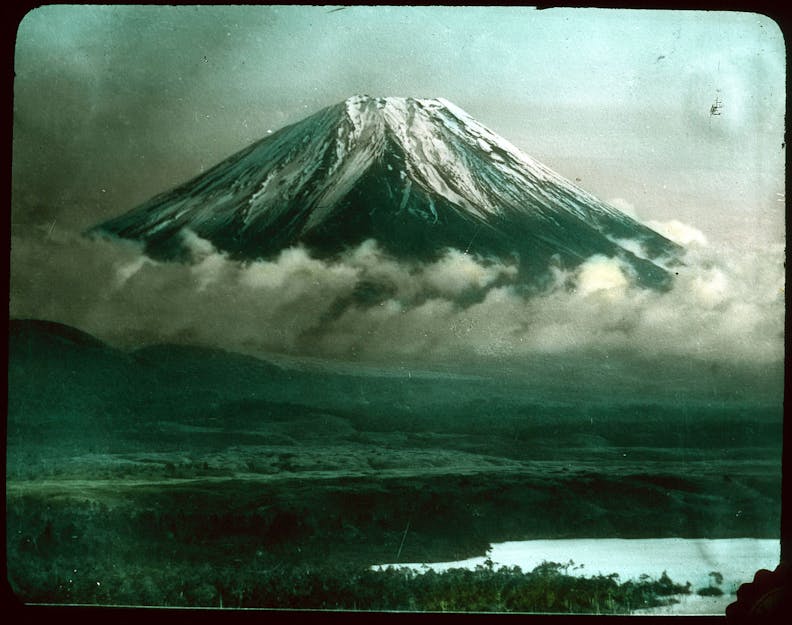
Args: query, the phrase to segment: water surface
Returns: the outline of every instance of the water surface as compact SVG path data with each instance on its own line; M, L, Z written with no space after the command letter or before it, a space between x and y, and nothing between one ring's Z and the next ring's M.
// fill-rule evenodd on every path
M523 571L530 571L544 562L553 562L568 565L566 570L569 575L588 576L619 574L619 581L638 580L643 574L657 580L664 572L675 582L682 584L690 582L693 596L681 598L680 603L672 607L656 609L651 612L723 614L726 606L735 600L734 594L740 584L751 581L756 571L763 568L773 570L780 560L780 541L775 539L736 538L730 539L696 539L674 538L650 539L565 539L514 541L494 544L485 556L453 562L427 563L400 563L393 566L440 572L453 568L474 568L491 560L495 568L519 566ZM719 597L700 597L695 592L710 585L719 587L724 594Z

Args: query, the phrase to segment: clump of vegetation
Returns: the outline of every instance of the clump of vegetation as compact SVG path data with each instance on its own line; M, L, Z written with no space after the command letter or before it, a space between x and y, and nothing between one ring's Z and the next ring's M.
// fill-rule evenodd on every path
M402 548L405 528L392 519L401 519L382 503L393 500L388 489L366 489L354 482L297 490L294 483L251 489L246 481L214 490L202 484L164 489L156 485L118 492L112 488L64 496L46 491L12 495L7 501L7 577L18 598L25 602L163 606L398 611L478 611L550 613L623 613L673 602L673 596L690 592L689 586L678 585L667 577L620 581L617 575L582 577L567 564L548 563L529 571L486 564L474 570L454 569L441 573L403 569L372 570L369 565ZM410 528L409 543L423 559L464 558L487 545L467 526L457 527L456 543L439 541L449 534L448 522L420 524L418 514ZM454 500L431 491L411 497L426 511L425 518L450 519Z
M697 590L697 594L701 596L721 596L724 594L722 589L719 587L723 581L723 575L719 572L714 571L709 573L710 582L708 586Z
M698 595L703 596L721 596L724 594L721 588L710 586L700 588L697 592Z
M690 592L689 587L675 584L665 574L658 580L644 579L619 583L618 575L579 577L568 574L568 565L548 562L526 573L518 567L496 569L491 562L475 569L452 569L441 573L389 567L382 571L358 566L253 564L216 567L204 562L147 562L99 560L77 564L73 556L49 559L45 567L29 568L15 565L10 580L17 596L25 602L248 608L271 607L287 609L306 608L331 610L524 612L557 613L627 613L634 609L673 603L672 595Z

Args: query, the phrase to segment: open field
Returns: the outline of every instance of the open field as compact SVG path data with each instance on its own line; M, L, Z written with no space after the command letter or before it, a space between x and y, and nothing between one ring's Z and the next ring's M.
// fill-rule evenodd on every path
M162 347L129 354L77 337L27 328L11 338L7 497L9 581L23 601L224 606L415 608L442 605L412 591L383 605L363 598L387 596L367 568L378 562L448 561L483 555L491 543L542 538L777 538L781 504L781 410L771 397L728 389L718 393L690 392L683 398L634 390L610 398L598 382L566 395L552 392L553 375L527 386L517 378L430 373L354 371L287 368L228 353ZM564 609L563 604L517 603L508 609ZM340 604L304 584L336 588ZM359 596L334 585L357 578ZM489 584L517 583L485 571ZM610 607L621 612L633 597Z

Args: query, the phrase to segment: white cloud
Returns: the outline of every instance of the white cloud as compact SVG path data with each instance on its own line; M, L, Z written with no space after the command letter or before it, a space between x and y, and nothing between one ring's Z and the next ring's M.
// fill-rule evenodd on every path
M613 295L615 290L621 292L629 285L629 281L625 273L623 264L619 260L599 255L595 255L588 259L579 267L577 279L577 292L584 296L600 291L605 291Z
M642 243L634 239L623 239L613 238L612 241L624 249L630 252L639 258L649 259L651 260Z
M692 226L676 220L671 220L663 222L653 220L646 222L646 225L667 238L685 247L692 246L698 246L705 247L709 244L707 238L703 232Z
M116 273L116 288L120 288L141 269L147 264L156 264L156 262L146 256L141 255L135 258L131 261L122 263L117 266Z
M282 298L287 293L295 294L307 286L323 290L337 291L337 289L350 288L358 278L360 269L342 264L328 264L310 257L309 253L302 247L284 249L274 261L257 261L244 265L240 265L239 281L240 285L254 290L278 292Z
M373 241L365 243L333 261L318 260L302 247L285 250L273 260L243 263L230 259L199 238L187 235L198 257L191 263L155 263L141 253L139 246L75 236L13 238L12 243L11 316L44 318L71 324L121 346L150 342L190 342L255 353L280 352L313 356L379 360L401 357L418 361L447 362L461 359L523 359L538 354L575 354L589 350L640 353L665 357L698 358L714 362L776 362L783 359L784 305L784 247L766 247L750 254L692 246L667 292L636 288L628 267L617 259L594 255L573 271L557 272L557 284L544 295L529 297L519 292L516 269L451 251L429 265L401 262L383 253ZM373 283L385 286L368 299L357 296L362 286Z
M192 230L185 228L179 232L179 236L183 244L191 254L192 260L199 261L207 256L217 253L217 251L211 242L202 238Z
M480 289L489 286L502 276L514 277L517 273L517 268L513 266L505 266L501 264L482 265L469 255L451 248L447 253L438 260L422 269L422 277L426 284L443 295L453 297L473 288Z

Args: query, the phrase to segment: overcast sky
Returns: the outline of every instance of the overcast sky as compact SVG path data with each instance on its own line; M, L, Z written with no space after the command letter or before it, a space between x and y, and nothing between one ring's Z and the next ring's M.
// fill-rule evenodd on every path
M539 160L602 198L632 209L644 220L678 219L702 230L711 240L728 239L750 246L783 235L785 56L782 33L771 19L750 13L567 9L424 7L237 7L81 6L44 6L29 13L19 27L15 59L14 160L14 224L17 229L37 225L80 230L124 211L194 175L265 134L356 93L447 98ZM708 112L717 95L723 101L722 115L712 118Z

